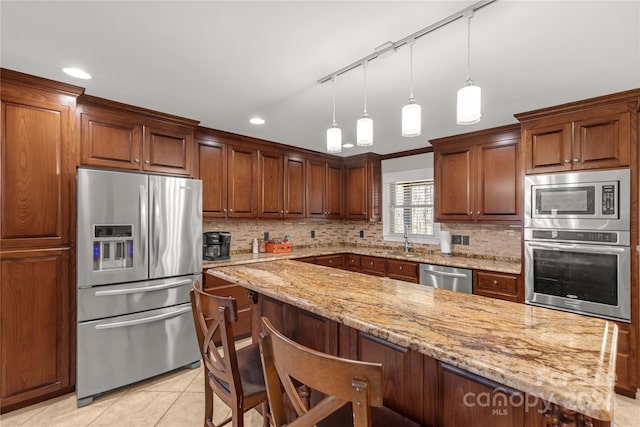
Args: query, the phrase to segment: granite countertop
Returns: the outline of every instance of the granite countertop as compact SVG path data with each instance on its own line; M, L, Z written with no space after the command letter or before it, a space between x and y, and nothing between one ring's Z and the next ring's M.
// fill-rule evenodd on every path
M209 273L252 290L434 358L473 373L603 421L612 420L613 412L617 327L614 323L599 319L521 304L405 283L400 281L287 260L211 268Z
M410 252L406 255L398 251L393 251L376 248L367 248L347 245L345 246L336 246L312 248L292 248L292 252L279 254L267 253L232 255L229 260L215 261L203 261L203 269L232 265L239 265L265 261L270 261L336 254L348 252L359 255L383 257L417 262L491 271L513 274L520 274L521 264L517 262L511 262L503 260L488 259L460 256L445 257L438 254L429 254L417 252Z

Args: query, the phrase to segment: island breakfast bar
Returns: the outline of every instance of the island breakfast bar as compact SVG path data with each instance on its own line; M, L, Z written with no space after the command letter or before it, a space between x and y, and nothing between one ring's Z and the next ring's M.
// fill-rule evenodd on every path
M288 260L212 268L207 272L220 281L239 284L249 290L257 307L253 316L253 337L257 340L260 314L269 317L276 327L300 343L338 356L382 363L385 379L384 405L422 425L435 426L545 426L549 425L608 426L613 418L614 386L617 328L613 322L531 306L431 288L386 278L381 278Z

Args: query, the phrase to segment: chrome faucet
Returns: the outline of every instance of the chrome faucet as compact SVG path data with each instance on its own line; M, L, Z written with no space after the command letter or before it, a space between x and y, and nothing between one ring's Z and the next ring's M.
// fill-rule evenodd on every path
M409 236L408 229L410 227L406 226L404 228L404 252L408 252L412 247L413 246L409 245L408 236Z

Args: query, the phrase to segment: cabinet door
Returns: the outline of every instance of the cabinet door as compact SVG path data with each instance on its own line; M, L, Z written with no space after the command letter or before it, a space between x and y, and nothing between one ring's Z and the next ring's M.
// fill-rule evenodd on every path
M615 388L618 393L625 395L629 397L635 398L637 384L634 379L635 377L635 360L632 356L633 350L636 347L635 342L635 337L632 331L633 325L621 322L616 322L619 328L618 339L618 349L616 364L616 383Z
M285 156L285 183L284 194L285 199L284 218L303 218L305 215L305 160L301 158Z
M473 157L472 147L456 151L436 151L435 201L435 221L441 221L453 220L462 221L473 220L474 216Z
M258 209L257 205L259 184L258 183L258 153L255 149L232 146L228 146L228 217L257 217L257 213Z
M295 311L295 328L293 340L302 345L327 354L337 355L338 348L337 341L338 337L337 332L337 322L325 318L295 307L289 306L290 309Z
M460 426L471 427L508 427L524 425L524 406L525 396L520 392L448 365L440 363L442 381L441 390L440 425L444 427L456 427Z
M371 275L379 276L383 277L386 276L386 267L385 258L366 256L360 256L360 272Z
M142 169L147 171L191 176L192 171L193 157L193 131L179 126L159 125L155 125L145 126L143 146L143 159Z
M333 268L346 269L345 258L344 254L340 254L336 255L332 255L320 256L315 259L318 265L333 267Z
M387 259L387 277L414 283L419 283L419 270L418 263L414 262L398 260L394 259Z
M521 194L522 188L520 183L521 179L519 155L519 139L481 145L476 148L476 186L475 215L477 220L505 220L520 221Z
M604 107L594 110L589 114L596 117L574 121L573 164L573 169L587 169L621 167L628 166L630 162L630 113L624 104Z
M262 218L283 218L283 155L278 153L260 152L259 157L260 190L259 211L258 217Z
M368 161L368 188L369 192L368 197L368 219L372 221L380 221L381 219L382 212L381 169L381 161Z
M523 293L519 287L519 277L515 275L474 270L474 294L486 296L509 301L516 302L523 298Z
M361 256L359 255L351 254L347 254L346 260L347 264L346 269L350 270L351 271L360 271L361 260Z
M327 191L326 186L327 182L326 177L326 162L322 161L307 160L306 206L307 217L311 217L324 218L326 213L325 200L325 196Z
M342 198L343 190L343 170L341 165L328 163L327 166L327 174L325 198L325 205L326 217L332 219L340 219L343 215L342 203L343 197Z
M227 210L227 150L226 145L215 141L198 140L198 160L199 168L198 175L202 182L202 193L203 217L225 217Z
M388 342L363 332L358 332L358 360L383 364L383 386L384 394L383 398L384 406L415 420L422 419L423 390L422 386L423 356L419 353Z
M121 117L115 114L93 110L87 110L81 114L81 164L100 167L136 170L140 169L140 163L142 140L142 125L138 122L125 116Z
M548 124L543 120L536 120L523 125L522 141L524 145L525 157L525 173L528 174L554 172L558 172L571 170L572 166L572 122L563 122Z
M346 211L345 215L346 219L367 219L367 206L368 202L367 197L368 190L367 181L367 163L346 166L346 184L347 188L345 197L346 201L345 205Z
M58 249L6 252L0 254L0 364L1 368L0 383L0 395L3 408L24 401L64 389L71 385L71 360L72 356L70 335L72 314L69 310L72 306L69 290L69 249Z
M12 97L4 92L8 89L3 88L3 101L1 105L1 123L2 133L0 162L1 208L0 246L4 249L33 246L52 247L69 244L69 189L75 168L70 163L71 116L75 105L75 100L66 105L56 101L55 97L37 93L31 98Z

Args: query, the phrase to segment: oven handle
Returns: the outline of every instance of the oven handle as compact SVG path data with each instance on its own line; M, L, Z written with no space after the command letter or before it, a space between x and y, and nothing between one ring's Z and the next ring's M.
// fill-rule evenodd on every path
M530 241L526 243L528 247L535 248L553 250L559 250L563 249L583 252L601 254L622 254L629 250L629 247L600 246L602 245L593 246L578 244L565 244L555 243L551 244L543 243L535 243Z
M109 329L125 327L133 326L141 324L153 322L170 318L175 317L187 312L191 311L191 306L188 306L181 309L174 311L157 315L139 319L126 321L115 322L103 324L98 324L93 327L98 330L105 329Z
M136 293L141 293L166 289L174 288L186 285L189 285L193 282L190 280L186 280L184 281L173 282L162 284L143 287L110 290L96 291L94 296L109 296L129 294Z

